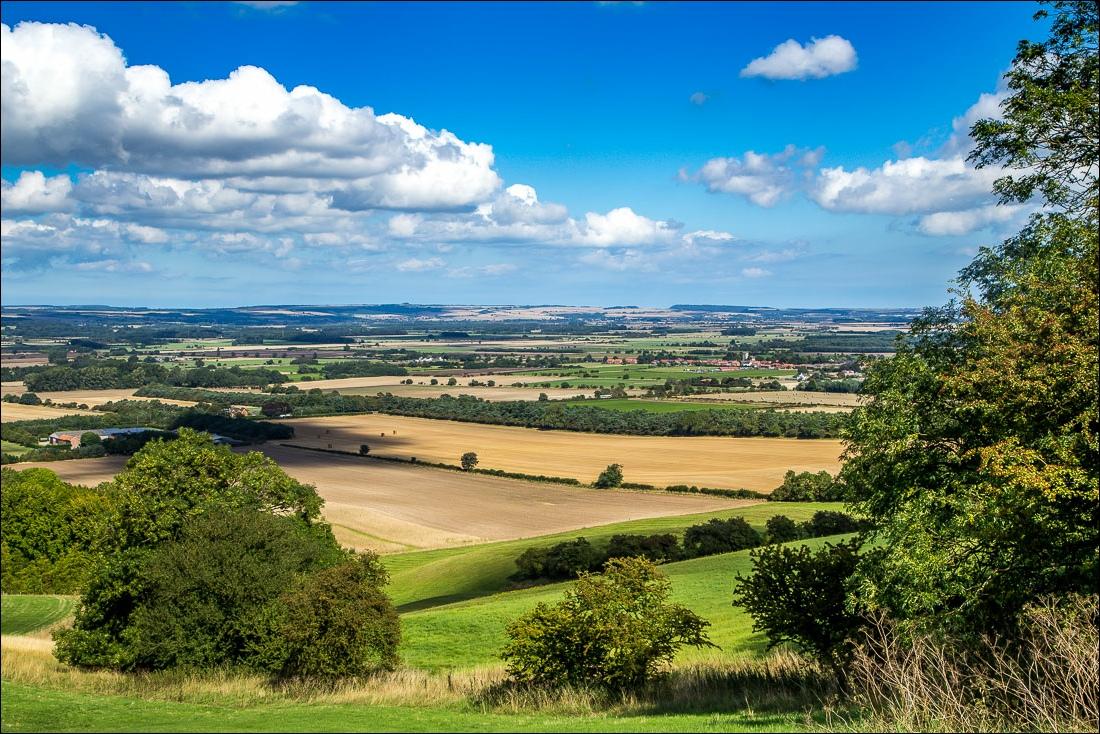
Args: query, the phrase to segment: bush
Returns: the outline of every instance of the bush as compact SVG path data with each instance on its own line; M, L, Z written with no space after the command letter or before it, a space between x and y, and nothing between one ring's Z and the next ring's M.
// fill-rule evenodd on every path
M821 537L838 534L855 532L861 529L861 524L849 515L841 512L824 510L815 512L811 519L802 524L803 534L807 537Z
M531 580L538 579L563 580L576 578L578 574L599 569L606 558L582 536L575 540L561 543L549 547L535 548L528 548L514 561L519 569L513 578Z
M594 686L613 691L635 690L662 673L682 645L712 646L704 631L708 623L683 606L669 603L671 584L649 560L634 558L610 560L603 575L584 575L574 587L565 591L563 600L556 605L538 604L532 611L509 624L506 630L509 640L502 655L512 680L517 683L546 687L575 686Z
M359 448L359 455L365 456L369 454L370 448L368 444L361 444Z
M847 602L849 582L859 561L858 540L832 545L827 543L815 553L806 545L792 546L770 545L752 552L753 574L747 578L737 575L733 603L746 609L754 620L753 630L766 632L770 647L788 642L804 653L811 654L834 672L841 686L845 688L846 668L854 651L853 639L863 625L863 617L849 609Z
M730 552L758 546L762 543L762 536L742 517L735 517L724 520L713 519L705 523L689 527L685 532L683 543L685 557L692 558Z
M352 560L314 573L282 596L272 617L271 632L260 658L263 667L281 678L300 678L333 679L365 675L380 670L392 670L398 661L397 650L400 639L400 623L396 610L382 589L387 580L387 574L374 553L365 553Z
M619 487L623 481L622 465L618 464L611 464L598 476L593 486L597 488L608 488Z
M677 537L672 534L656 534L647 536L639 535L616 534L612 536L607 547L606 556L610 558L643 557L657 563L679 560L682 554Z
M768 519L766 524L767 538L768 543L782 543L789 542L800 539L803 535L800 525L785 515L776 515Z

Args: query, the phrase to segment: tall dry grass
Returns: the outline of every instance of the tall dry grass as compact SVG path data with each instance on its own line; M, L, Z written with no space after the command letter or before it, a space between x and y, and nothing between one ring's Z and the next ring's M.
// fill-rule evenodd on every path
M874 624L866 644L858 650L850 679L863 715L857 720L833 719L832 724L860 730L949 732L992 731L1094 732L1100 730L1097 597L1078 596L1057 601L1049 599L1028 607L1021 619L1019 638L1009 641L986 639L977 650L923 636L902 636L887 623Z

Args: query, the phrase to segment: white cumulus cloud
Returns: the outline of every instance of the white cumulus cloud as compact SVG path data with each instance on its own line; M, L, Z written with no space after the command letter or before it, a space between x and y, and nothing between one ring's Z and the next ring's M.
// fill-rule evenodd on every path
M1001 174L996 169L973 169L961 158L934 159L914 157L902 160L885 162L875 169L860 167L850 170L840 167L821 169L809 195L823 208L834 211L886 214L906 214L968 209L990 199L993 181Z
M815 38L805 45L799 44L795 39L790 39L776 46L769 55L754 59L739 72L741 77L763 77L768 79L799 80L822 78L851 71L856 68L858 61L856 51L849 41L837 35L830 35L820 39Z
M22 171L14 184L4 181L0 182L0 206L6 214L28 214L71 210L75 203L69 197L72 190L72 180L65 174L49 177L38 171Z
M773 154L762 154L749 150L739 157L720 157L709 159L694 175L681 170L681 180L696 180L704 184L709 192L741 195L760 207L772 207L799 187L806 171L818 165L824 152L823 147L811 150L789 145L783 151Z

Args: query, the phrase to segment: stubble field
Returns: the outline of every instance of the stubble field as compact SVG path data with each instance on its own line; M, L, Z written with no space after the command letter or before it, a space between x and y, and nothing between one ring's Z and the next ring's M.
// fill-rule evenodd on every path
M543 430L374 414L293 419L282 421L295 428L294 444L357 452L365 442L374 455L457 465L463 452L477 452L480 467L532 474L574 478L591 483L609 463L622 464L626 481L664 486L678 484L725 488L744 488L767 491L779 486L786 470L838 472L842 444L839 440L817 439L628 436Z
M396 464L363 458L342 456L267 444L259 448L296 479L315 485L326 502L322 513L344 545L386 552L465 545L472 543L530 537L623 521L721 510L750 505L755 502L714 497L617 490L595 490ZM125 465L125 456L13 465L14 469L41 467L55 472L66 482L94 486L113 477Z

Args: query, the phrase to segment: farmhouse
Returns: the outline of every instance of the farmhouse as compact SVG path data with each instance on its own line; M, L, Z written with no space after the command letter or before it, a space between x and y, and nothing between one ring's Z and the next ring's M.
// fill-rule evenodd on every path
M113 428L58 431L50 434L48 440L51 445L60 445L67 444L72 447L80 446L81 438L85 433L92 433L100 437L104 441L111 440L115 437L138 434L149 432L175 435L175 431L164 431L160 429L144 427L134 427L130 428ZM214 443L220 445L242 445L243 442L223 435L211 433L210 435Z
M150 432L156 432L160 429L139 427L131 428L113 428L58 431L50 434L48 438L50 445L56 445L67 443L72 446L79 446L82 434L91 433L99 436L101 440L109 440L121 436Z

